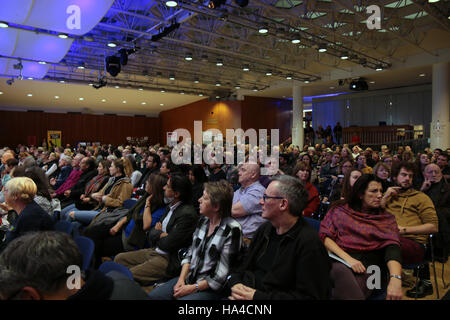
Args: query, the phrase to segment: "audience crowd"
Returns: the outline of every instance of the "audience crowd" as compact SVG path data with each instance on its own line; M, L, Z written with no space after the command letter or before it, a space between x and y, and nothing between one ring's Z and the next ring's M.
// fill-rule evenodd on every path
M401 265L418 263L426 259L433 240L435 257L447 262L450 245L450 150L434 149L414 150L406 145L393 150L384 145L378 148L341 144L342 134L339 127L333 131L338 144L333 143L331 128L319 128L317 134L324 143L312 145L317 135L311 128L305 129L306 146L294 146L291 138L270 150L266 162L252 161L252 151L261 152L261 148L245 145L246 162L237 164L237 145L233 164L174 164L173 147L158 145L104 145L48 148L21 145L0 150L0 299L181 299L185 300L352 299L368 299L375 293L367 285L369 267L375 265L381 269L381 281L386 299L402 299L406 275ZM81 289L67 287L68 266L83 264L75 240L78 235L90 238L95 245L91 267L82 272ZM419 282L405 293L409 297L424 297L433 293L428 264L418 270ZM105 275L98 270L105 261L112 261L127 268L134 280L114 271ZM60 220L72 224L71 234L55 231ZM277 161L280 165L268 175L262 175L262 168L276 168Z

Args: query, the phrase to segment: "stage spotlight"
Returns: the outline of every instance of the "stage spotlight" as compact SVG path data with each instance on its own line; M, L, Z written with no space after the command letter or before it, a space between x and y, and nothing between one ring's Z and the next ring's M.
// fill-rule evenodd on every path
M120 58L115 56L109 56L105 58L106 69L107 71L111 76L115 77L120 73L121 69Z
M98 84L93 84L92 87L95 87L93 88L98 89L107 85L107 82L105 78L101 78L101 80L100 78Z
M362 79L357 79L359 80L353 80L350 82L349 89L352 90L357 91L361 91L368 90L368 85L366 81Z

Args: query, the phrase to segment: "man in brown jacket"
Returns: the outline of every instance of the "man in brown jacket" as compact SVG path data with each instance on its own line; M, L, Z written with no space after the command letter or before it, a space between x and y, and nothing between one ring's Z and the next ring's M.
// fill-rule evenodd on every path
M388 188L382 200L386 210L395 216L401 237L402 257L404 264L413 264L421 262L424 258L427 243L429 234L438 232L438 220L435 208L431 199L425 194L412 188L414 164L406 162L400 162L392 168L391 175L397 186ZM416 297L416 287L417 289L417 297L421 298L433 293L433 288L430 279L430 272L427 264L419 272L420 282L415 288L407 291L407 297Z

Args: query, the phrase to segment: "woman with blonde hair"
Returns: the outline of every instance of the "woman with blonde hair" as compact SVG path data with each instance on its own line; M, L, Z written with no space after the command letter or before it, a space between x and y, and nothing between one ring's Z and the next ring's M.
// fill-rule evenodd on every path
M9 180L4 189L6 205L2 204L1 208L8 211L8 212L15 211L18 216L6 234L5 241L1 247L5 246L14 239L22 235L26 232L33 231L37 231L54 230L54 223L53 221L44 209L43 209L33 200L37 192L37 187L33 180L27 177L19 177Z

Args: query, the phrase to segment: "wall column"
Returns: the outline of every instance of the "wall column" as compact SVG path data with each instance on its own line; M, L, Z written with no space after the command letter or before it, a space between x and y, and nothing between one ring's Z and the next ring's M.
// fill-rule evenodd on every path
M301 148L299 149L303 151L304 141L303 114L303 102L302 87L294 85L293 88L293 113L292 136L292 141L293 145L297 145Z
M449 68L450 64L448 62L444 63L433 64L432 75L432 119L430 131L430 145L431 149L439 148L443 150L450 147L450 76Z

